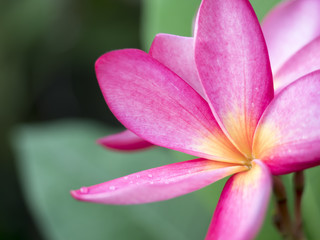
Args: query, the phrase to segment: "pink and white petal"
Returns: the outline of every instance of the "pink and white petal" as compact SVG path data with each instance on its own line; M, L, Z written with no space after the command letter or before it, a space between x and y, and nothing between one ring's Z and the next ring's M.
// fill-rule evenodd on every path
M222 178L238 172L247 170L247 167L203 159L193 160L172 164L136 173L93 186L87 187L83 187L78 190L71 191L71 195L77 200L84 201L107 204L139 204L166 200L186 194L204 187Z
M179 76L185 81L196 91L203 97L204 97L203 87L199 79L194 59L194 41L192 37L183 37L174 35L166 34L158 34L154 39L149 52L151 56L166 66L174 72Z
M107 148L115 150L127 151L131 151L144 149L152 146L154 145L150 143L139 137L135 134L128 130L124 130L124 131L112 135L106 136L97 140L97 143Z
M266 110L259 123L255 136L253 148L253 153L255 157L261 159L271 170L273 174L286 174L292 172L299 171L320 164L320 75L320 71L316 71L303 77L289 85L280 92L270 104Z
M99 58L96 63L96 72L99 84L106 101L110 109L120 122L128 129L147 141L156 145L169 148L200 157L236 162L243 161L243 157L234 147L224 134L213 116L207 102L177 75L149 55L142 51L134 49L127 49L108 53Z
M278 70L291 56L305 45L320 35L320 0L289 0L281 3L267 15L262 24L262 28L267 44L273 73L276 73Z
M273 97L273 88L272 75L266 46L259 23L248 0L203 0L199 10L195 39L195 59L201 81L207 96L207 98L217 120L222 128L229 137L242 152L248 156L250 155L254 131L262 113Z
M307 74L320 69L320 37L317 38L305 46L296 53L282 66L274 77L274 87L277 93L278 92L285 87L294 81Z
M271 175L267 167L260 160L254 160L252 163L253 168L248 171L236 174L229 179L226 184L221 195L213 216L206 238L206 240L223 240L227 239L240 240L247 240L254 239L260 228L266 212L271 191L272 181Z

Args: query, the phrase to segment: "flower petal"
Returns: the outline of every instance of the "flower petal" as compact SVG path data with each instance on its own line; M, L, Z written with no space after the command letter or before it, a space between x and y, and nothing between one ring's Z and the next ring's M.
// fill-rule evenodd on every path
M296 52L305 45L320 35L320 0L289 0L281 3L267 15L262 24L262 29L267 43L272 69L275 74L279 68Z
M258 121L264 110L273 97L273 88L272 75L268 57L268 53L260 27L259 23L249 2L245 0L204 0L201 5L199 10L197 30L195 37L195 58L200 77L210 105L221 127L229 137L242 152L249 156L251 152L252 141L254 132Z
M137 136L137 135L128 130L125 130L125 131L115 134L104 137L97 140L98 141L96 142L105 147L116 150L122 150L126 151L137 150L147 148L154 145L150 143Z
M199 79L194 59L194 41L192 37L184 37L167 34L158 34L154 39L149 52L153 57L173 71L191 86L195 90L203 97L204 97L203 87Z
M308 44L291 57L279 70L274 78L274 86L276 91L278 92L286 86L294 81L307 74L320 69L320 37L318 37Z
M172 164L140 172L134 174L89 187L83 187L78 190L71 191L72 196L77 200L100 203L107 204L139 204L170 199L202 188L218 180L227 176L248 169L243 166L238 166L230 164L203 159L196 159L193 160Z
M305 76L291 84L279 93L270 104L262 117L257 129L255 136L253 149L254 151L254 156L262 160L271 170L273 174L284 174L305 169L320 164L320 75L320 71L317 71Z
M238 162L243 160L243 156L235 149L231 142L227 139L214 118L206 101L178 76L149 55L139 50L131 49L109 52L99 58L96 64L96 72L100 87L107 103L112 112L124 126L147 141L157 145L180 151L200 157Z
M206 238L206 240L223 240L227 239L240 240L248 240L253 239L259 230L263 221L268 204L268 202L270 195L272 182L271 175L267 167L260 160L254 160L252 169L248 171L236 174L229 179L224 188L213 216Z

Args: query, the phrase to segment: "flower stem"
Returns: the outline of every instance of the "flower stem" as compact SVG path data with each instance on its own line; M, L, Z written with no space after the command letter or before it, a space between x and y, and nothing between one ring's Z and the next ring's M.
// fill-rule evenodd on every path
M291 220L288 208L287 200L287 196L285 188L281 179L279 176L273 176L273 188L276 199L277 207L277 214L275 217L275 223L278 229L282 234L284 239L292 239L293 233L291 222Z
M294 174L293 183L294 183L295 205L294 212L295 210L295 223L294 227L295 231L294 230L295 239L299 240L303 240L305 239L302 227L302 221L301 206L302 198L304 187L304 176L303 171L299 171Z

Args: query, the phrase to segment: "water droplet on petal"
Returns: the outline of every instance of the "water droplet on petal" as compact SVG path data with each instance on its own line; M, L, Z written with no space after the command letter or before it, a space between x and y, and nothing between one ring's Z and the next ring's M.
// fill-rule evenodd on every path
M125 176L124 179L127 180L128 178L128 176Z
M136 178L140 178L140 175L138 174L137 173Z
M154 182L152 181L150 181L150 184L154 184Z
M80 192L85 194L88 193L88 188L86 187L81 187L80 190Z
M148 174L148 177L151 178L154 176L152 174Z
M113 191L114 189L115 191L115 186L110 186L109 189Z

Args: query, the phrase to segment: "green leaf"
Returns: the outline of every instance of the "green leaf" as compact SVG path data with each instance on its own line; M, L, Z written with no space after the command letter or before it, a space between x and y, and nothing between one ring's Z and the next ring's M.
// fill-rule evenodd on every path
M197 11L201 1L199 0L143 0L142 19L142 45L146 51L148 50L154 37L158 33L167 33L184 36L192 36L192 23Z
M303 226L307 239L320 239L320 230L319 226L320 218L320 205L319 207L320 199L320 190L319 186L320 180L320 167L315 167L305 171L305 189L302 200Z
M203 239L206 233L213 213L226 179L217 182L208 187L191 194L167 201L143 205L125 206L112 206L78 202L71 198L69 191L80 187L95 184L138 171L171 163L176 159L186 160L194 157L157 147L146 151L125 154L106 150L94 143L97 138L115 132L115 130L98 125L92 122L65 121L48 124L25 126L18 129L13 136L13 142L17 154L20 177L28 204L44 236L48 239L55 240L80 239L160 239ZM257 238L261 240L274 239L281 239L272 223L273 201L271 201L265 222Z
M95 144L97 138L115 131L92 123L69 121L49 124L35 125L20 127L12 137L18 160L18 168L26 199L32 212L46 239L59 240L75 239L79 240L96 239L140 239L203 239L206 233L212 213L203 206L197 192L168 201L142 205L126 206L110 206L79 202L71 198L69 191L85 185L95 184L138 171L174 162L174 156L171 151L161 148L156 148L146 151L127 154L109 151Z
M143 0L142 19L142 45L144 50L148 50L154 37L158 33L167 33L184 36L192 36L192 25L198 8L201 2L200 0L187 0L189 1L181 0ZM267 1L263 0L250 0L251 3L256 13L259 20L261 21L268 11L270 11L275 5L282 0L271 0Z
M264 17L277 3L281 2L281 0L267 0L269 1L261 0L250 0L250 1L259 20L261 22Z

